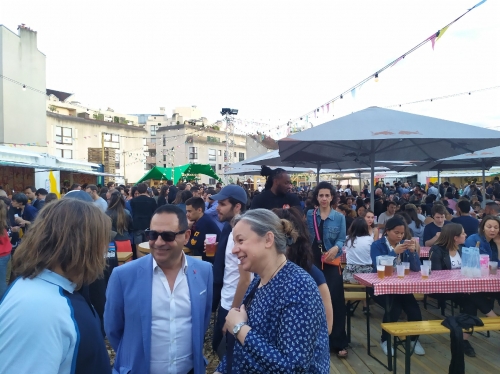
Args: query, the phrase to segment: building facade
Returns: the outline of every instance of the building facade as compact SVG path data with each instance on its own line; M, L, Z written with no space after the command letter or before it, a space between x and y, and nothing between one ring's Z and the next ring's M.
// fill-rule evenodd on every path
M24 25L18 26L18 35L4 26L0 24L0 73L3 77L0 81L0 144L14 144L21 147L24 145L35 152L43 152L47 141L45 127L45 104L46 98L44 94L46 86L46 56L37 49L37 33Z

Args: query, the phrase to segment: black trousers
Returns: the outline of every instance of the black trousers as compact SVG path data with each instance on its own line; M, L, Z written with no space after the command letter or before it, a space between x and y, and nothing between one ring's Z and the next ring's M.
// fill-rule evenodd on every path
M397 294L393 295L385 295L373 296L374 300L386 310L387 300L388 296L391 307L389 313L384 313L383 323L385 323L398 321L402 311L406 313L408 321L422 321L422 315L418 303L413 294ZM388 333L383 330L381 338L382 342L386 341L389 337ZM413 340L417 339L415 335L412 339Z
M223 306L219 306L217 313L216 320L214 327L213 335L212 346L214 352L217 352L219 346L222 340L223 336L222 330L224 326L225 322L225 320L229 311L221 307Z
M331 351L338 351L347 347L348 343L346 331L346 309L344 293L343 279L341 267L324 264L322 267L319 263L319 268L323 268L322 270L325 276L327 285L328 286L332 302L333 312L334 317L332 331L329 337L329 346Z

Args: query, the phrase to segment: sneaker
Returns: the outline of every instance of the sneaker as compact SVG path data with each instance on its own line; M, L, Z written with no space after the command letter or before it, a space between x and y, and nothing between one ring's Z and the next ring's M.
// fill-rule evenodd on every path
M412 350L414 347L414 353L417 355L421 356L425 355L425 351L418 340L414 341L412 341Z
M463 342L463 348L464 354L468 356L469 357L476 357L476 354L474 349L471 345L469 341L465 340Z
M385 342L381 342L381 347L383 351L386 356L388 355L387 342L388 341L383 341ZM394 358L394 350L392 346L391 349L392 355Z

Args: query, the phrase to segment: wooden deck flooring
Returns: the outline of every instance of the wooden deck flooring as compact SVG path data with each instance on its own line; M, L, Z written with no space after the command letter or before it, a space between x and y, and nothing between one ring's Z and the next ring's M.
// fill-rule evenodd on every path
M367 355L366 346L366 320L359 306L352 319L351 341L348 358L344 360L331 355L330 373L336 374L373 373L379 374L391 373L371 357ZM449 333L441 335L431 335L423 336L419 339L426 352L425 356L411 355L411 372L418 374L447 374L451 358ZM475 332L470 341L476 352L476 358L465 357L466 373L482 374L489 373L500 373L500 332L491 331L489 338ZM371 313L371 353L385 364L387 360L380 347L381 330L380 325L383 315L383 309L377 305L370 305ZM423 306L423 302L419 302L421 308L423 319L443 319L439 310L428 304L426 311ZM397 373L404 373L404 353L401 349L397 354L398 360ZM500 316L500 309L495 302L495 311ZM450 314L449 306L445 313ZM434 305L433 300L429 301Z

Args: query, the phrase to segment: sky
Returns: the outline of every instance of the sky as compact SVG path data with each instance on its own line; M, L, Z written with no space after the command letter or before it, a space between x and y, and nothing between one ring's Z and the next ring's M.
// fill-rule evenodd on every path
M102 1L87 0L83 2L24 0L1 0L0 5L0 23L14 31L21 22L38 32L38 47L47 57L47 88L74 93L74 99L93 108L110 108L123 113L157 113L164 106L169 114L174 107L196 105L212 123L221 118L219 113L222 107L237 108L239 119L269 124L264 130L274 137L281 137L288 121L304 126L296 119L329 101L412 48L476 4L480 0L402 1L315 1L281 0L251 1ZM489 0L452 25L433 48L428 43L380 75L379 82L370 81L357 91L354 98L350 95L335 103L329 114L320 112L318 118L310 117L311 125L317 125L370 106L388 106L500 85L500 22L500 1ZM500 129L500 88L455 98L402 106L394 109L487 127Z

